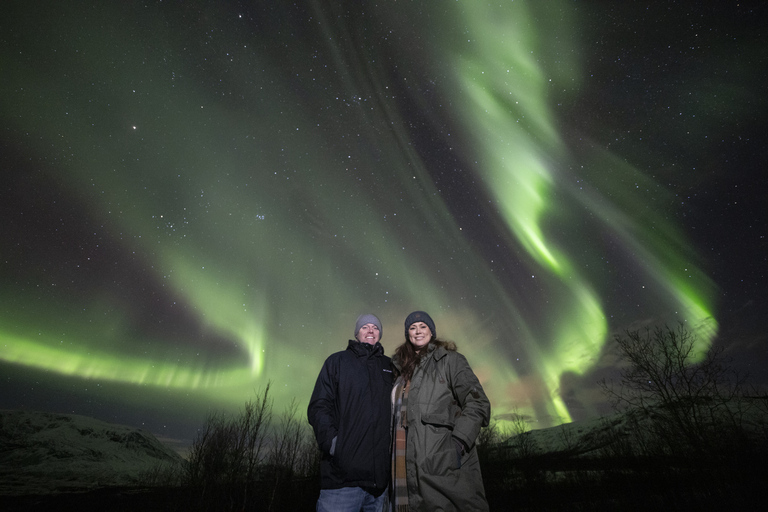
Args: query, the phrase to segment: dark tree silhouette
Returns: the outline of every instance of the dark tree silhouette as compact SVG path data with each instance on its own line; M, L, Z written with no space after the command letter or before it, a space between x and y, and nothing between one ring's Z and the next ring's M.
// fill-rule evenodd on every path
M742 400L744 379L733 367L730 359L725 356L722 348L702 349L695 334L682 325L675 329L668 327L643 331L626 331L624 336L615 336L622 366L618 383L604 379L599 383L617 410L628 410L648 420L654 437L666 451L678 452L682 450L701 452L722 448L724 443L733 442L741 431L742 419L749 404Z
M209 415L191 447L183 483L189 491L190 510L291 510L304 507L308 492L314 503L314 484L319 463L319 453L308 425L298 419L296 400L290 403L277 423L273 423L273 402L269 395L270 384L264 390L256 393L256 398L247 402L238 414L230 416L219 413ZM298 485L302 492L295 492Z

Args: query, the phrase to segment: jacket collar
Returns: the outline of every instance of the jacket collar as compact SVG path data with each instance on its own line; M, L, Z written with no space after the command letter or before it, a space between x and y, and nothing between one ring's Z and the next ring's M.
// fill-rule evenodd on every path
M427 357L431 357L436 361L442 358L447 354L447 350L441 346L439 347L431 343L428 348L428 352Z
M422 358L422 362L431 357L436 361L442 358L446 355L448 351L443 347L439 347L434 344L430 344L427 348L428 352L426 356ZM396 355L392 357L392 364L396 367L398 371L402 371L401 360L396 356Z
M378 355L382 355L384 353L382 345L378 342L374 345L369 344L361 342L357 340L350 339L348 343L347 349L352 351L356 355L359 357L370 357Z

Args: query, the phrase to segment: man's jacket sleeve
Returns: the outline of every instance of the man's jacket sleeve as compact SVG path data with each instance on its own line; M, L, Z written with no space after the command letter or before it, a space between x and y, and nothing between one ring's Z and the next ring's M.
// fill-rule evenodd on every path
M321 451L327 454L331 454L332 443L338 432L338 423L336 417L336 403L338 382L334 362L329 358L324 364L318 377L308 407L308 421L312 425L318 445Z

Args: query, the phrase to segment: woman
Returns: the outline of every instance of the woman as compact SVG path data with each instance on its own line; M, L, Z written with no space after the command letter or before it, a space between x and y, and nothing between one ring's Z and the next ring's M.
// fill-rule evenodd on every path
M454 344L437 339L434 322L428 314L422 311L414 311L405 320L405 342L396 349L392 362L399 373L392 392L393 410L393 492L392 501L395 512L424 511L488 511L475 443L481 427L489 425L490 404L477 378L464 357L457 352Z

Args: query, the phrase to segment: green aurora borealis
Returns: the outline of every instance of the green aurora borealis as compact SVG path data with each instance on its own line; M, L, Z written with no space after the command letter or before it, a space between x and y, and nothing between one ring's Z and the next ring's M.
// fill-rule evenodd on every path
M595 69L599 25L579 2L546 2L546 7L517 0L492 6L476 2L311 2L278 8L267 3L48 3L43 7L13 1L3 22L1 111L5 152L0 339L6 388L17 394L11 406L71 406L72 411L118 417L167 416L196 429L209 409L237 407L271 379L278 404L295 397L305 405L324 357L344 347L358 314L372 311L384 321L383 343L389 355L402 340L402 321L411 310L424 309L434 316L439 335L455 341L482 380L499 420L516 411L545 426L599 413L593 373L609 365L603 349L613 333L627 327L682 321L696 329L705 345L716 339L718 290L700 250L690 239L678 190L698 179L683 172L685 156L664 154L659 141L673 128L646 129L668 116L662 105L683 112L687 95L727 95L731 77L721 83L685 67L686 80L656 85L658 100L633 115L646 120L623 127L625 100L610 101L618 86ZM735 93L687 115L685 130L722 137L736 120L721 114L720 100L742 113L753 107ZM713 51L696 69L723 66L729 59ZM602 103L603 110L587 115L587 106ZM608 139L620 132L632 145Z

